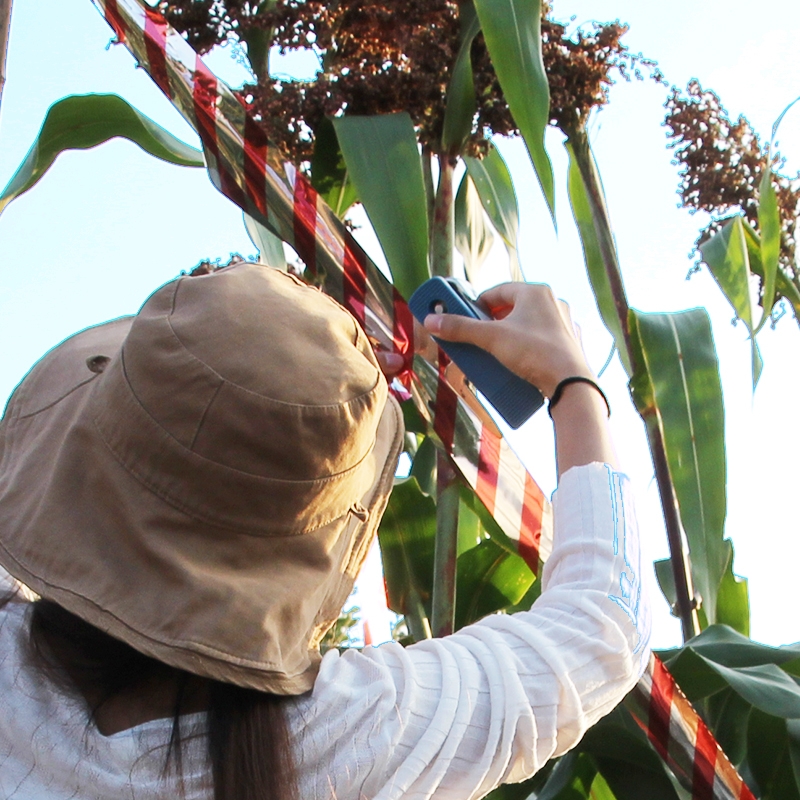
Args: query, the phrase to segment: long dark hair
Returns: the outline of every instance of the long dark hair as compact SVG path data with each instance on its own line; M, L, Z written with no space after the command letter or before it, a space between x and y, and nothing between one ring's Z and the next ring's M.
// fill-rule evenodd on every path
M214 800L297 800L296 773L283 705L285 697L196 677L147 656L92 626L52 601L40 599L33 604L30 626L31 655L35 666L66 690L76 694L78 687L91 686L95 698L89 709L89 719L93 721L102 706L122 693L158 680L175 687L172 734L167 747L164 778L172 771L181 779L183 745L180 718L202 690L208 717L208 759L214 786Z

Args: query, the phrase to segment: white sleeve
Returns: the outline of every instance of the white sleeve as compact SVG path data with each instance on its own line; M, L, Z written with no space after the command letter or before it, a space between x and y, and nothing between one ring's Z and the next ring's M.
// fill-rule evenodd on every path
M405 649L395 644L325 655L312 695L297 704L292 726L297 732L301 795L308 799L386 800L435 797L439 800L464 800L481 797L501 783L524 780L542 767L547 760L575 746L589 727L614 708L639 679L649 656L650 615L646 597L642 593L638 537L628 478L605 465L593 464L566 472L554 497L555 527L554 548L543 574L543 592L530 611L509 615L496 614L445 638L418 643Z

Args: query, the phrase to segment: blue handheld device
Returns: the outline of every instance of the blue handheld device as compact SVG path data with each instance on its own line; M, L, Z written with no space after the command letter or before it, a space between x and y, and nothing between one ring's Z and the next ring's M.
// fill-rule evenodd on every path
M537 388L512 372L488 352L472 344L448 342L434 337L437 343L462 371L467 379L475 386L513 429L520 427L528 418L544 404L544 398ZM472 298L468 297L456 279L450 278L434 277L422 284L411 296L408 305L416 318L421 324L427 315L433 313L451 313L485 320L490 319Z

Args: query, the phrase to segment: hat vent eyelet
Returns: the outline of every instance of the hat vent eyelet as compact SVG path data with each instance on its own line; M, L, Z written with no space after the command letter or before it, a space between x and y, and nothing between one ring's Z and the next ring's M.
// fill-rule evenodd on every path
M89 370L94 373L99 374L103 372L110 361L110 357L103 355L95 355L86 359L86 364Z

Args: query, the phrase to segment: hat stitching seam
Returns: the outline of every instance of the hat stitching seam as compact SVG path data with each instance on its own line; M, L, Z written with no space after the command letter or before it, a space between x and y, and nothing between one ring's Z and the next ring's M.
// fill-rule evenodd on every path
M75 385L59 397L48 404L34 411L24 414L20 414L14 418L17 420L29 419L55 406L76 391L97 378L102 373L95 373L88 378Z
M91 422L97 430L101 441L124 471L128 473L143 486L167 504L191 519L242 535L255 537L261 539L264 535L262 531L257 532L247 528L237 526L229 522L223 522L216 518L190 508L184 503L156 485L138 471L128 465L114 447L107 441L103 432L94 418ZM302 530L293 532L270 532L270 538L287 538L312 533L340 519L351 512L349 506L346 511L339 515L322 521L313 527L307 527ZM281 479L263 478L226 467L249 477L253 477L257 479L290 483ZM331 480L330 478L299 483L322 483ZM351 469L359 468L364 459ZM197 457L207 461L203 456L193 453ZM371 455L371 451L364 458Z
M210 459L195 451L189 449L160 424L150 413L138 397L128 378L124 357L120 361L125 382L136 405L152 422L160 434L168 439L183 450L206 463L259 481L277 483L289 486L305 485L310 486L316 484L336 481L357 470L374 451L375 441L371 442L367 450L356 463L344 470L327 476L305 480L298 480L264 476L242 470ZM105 435L96 424L101 437L105 442Z
M263 402L283 406L306 409L315 409L338 408L354 404L370 396L380 384L381 372L371 364L376 374L375 380L371 387L363 392L347 400L336 402L320 404L294 403L267 396L243 386L227 378L221 374L205 361L194 354L182 340L172 324L171 316L174 310L161 316L166 322L173 336L188 357L205 368L220 380L241 391L254 396ZM356 326L358 324L348 311L348 315Z
M221 381L209 400L199 420L188 449L193 452L197 438L202 428L209 410L225 382Z

